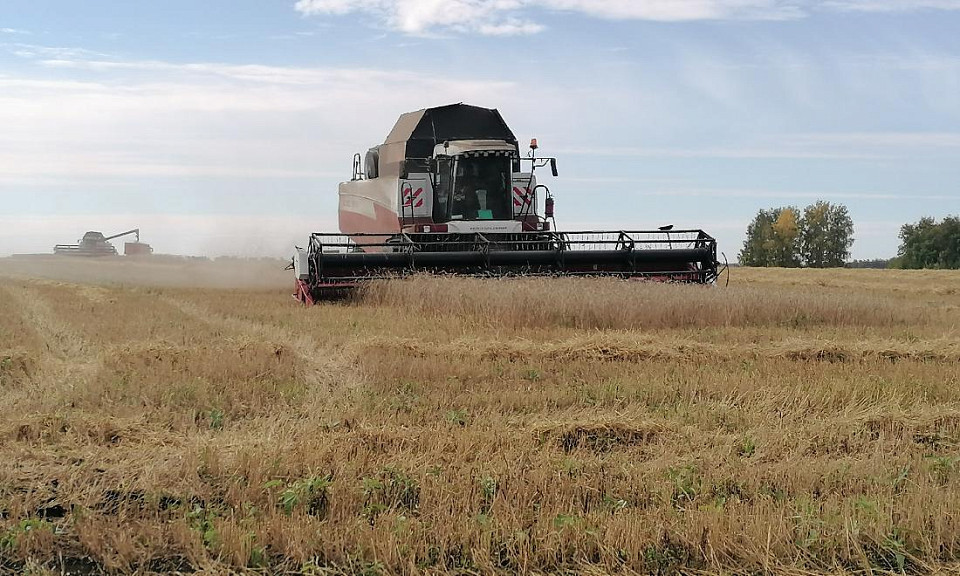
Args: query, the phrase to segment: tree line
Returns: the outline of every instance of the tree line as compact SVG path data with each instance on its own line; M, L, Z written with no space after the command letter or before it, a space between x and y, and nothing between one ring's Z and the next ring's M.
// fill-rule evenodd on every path
M891 261L890 267L909 269L960 269L960 216L948 216L938 223L933 217L925 217L915 224L907 224L901 227L899 236L901 243L897 257Z
M763 267L802 267L821 268L850 266L855 267L871 267L960 269L960 216L949 216L938 222L933 218L925 217L915 224L902 225L899 235L901 241L897 257L890 260L856 261L848 262L853 242L854 224L845 205L819 201L801 210L794 205L760 210L748 226L743 247L739 254L740 265Z
M747 266L774 267L842 267L849 256L853 241L853 222L845 206L819 201L808 206L801 212L797 207L789 206L760 211L748 227L746 240L739 256L740 264Z

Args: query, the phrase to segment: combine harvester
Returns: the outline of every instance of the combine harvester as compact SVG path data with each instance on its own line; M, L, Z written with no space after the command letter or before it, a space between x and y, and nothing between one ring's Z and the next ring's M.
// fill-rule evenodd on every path
M714 282L718 276L716 240L701 230L608 231L560 232L556 230L553 197L547 186L537 183L536 170L549 167L553 176L557 176L556 158L537 156L537 140L531 142L529 154L522 156L516 138L497 110L457 104L403 114L382 144L354 157L352 179L339 185L339 233L312 233L307 249L298 248L292 264L296 277L295 298L306 304L337 296L371 279L391 278L420 272L477 276L607 276L702 284Z
M102 232L92 231L86 232L78 244L59 244L54 247L54 254L59 255L89 257L118 256L117 249L108 241L128 235L136 235L136 242L126 242L124 246L124 254L128 256L151 255L154 249L148 244L140 242L140 229L134 229L105 237Z

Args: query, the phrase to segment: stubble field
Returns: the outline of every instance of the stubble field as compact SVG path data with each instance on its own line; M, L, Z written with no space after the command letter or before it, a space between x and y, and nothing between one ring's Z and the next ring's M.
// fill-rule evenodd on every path
M0 572L255 571L297 573L665 573L956 572L960 563L960 274L953 272L766 270L736 269L727 288L654 285L605 280L482 280L427 278L371 286L358 301L301 309L289 296L287 273L265 263L28 262L0 261Z

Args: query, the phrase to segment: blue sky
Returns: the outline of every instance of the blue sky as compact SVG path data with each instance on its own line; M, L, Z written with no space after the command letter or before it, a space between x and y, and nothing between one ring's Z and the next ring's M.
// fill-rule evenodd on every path
M759 208L825 200L847 204L856 224L855 258L894 256L899 226L927 215L960 214L960 0L232 0L82 3L62 0L3 0L0 17L0 254L49 250L54 243L74 240L89 228L109 232L137 226L158 251L197 254L285 255L311 231L336 229L336 182L349 177L352 153L382 141L400 112L458 101L499 108L521 140L538 136L542 153L559 156L561 178L547 181L557 198L558 223L564 228L649 228L669 223L708 230L732 260L740 248L746 225Z

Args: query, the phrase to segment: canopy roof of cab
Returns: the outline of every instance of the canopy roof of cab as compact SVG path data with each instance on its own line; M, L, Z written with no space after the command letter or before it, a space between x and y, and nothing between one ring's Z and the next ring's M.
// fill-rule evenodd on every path
M427 158L432 156L436 145L446 141L461 140L496 140L505 141L517 148L517 139L496 109L490 109L458 103L450 105L425 109L403 114L385 140L384 145L397 144L405 145L404 158Z

